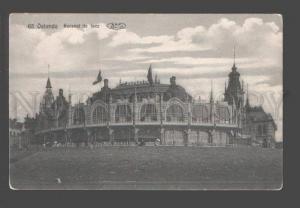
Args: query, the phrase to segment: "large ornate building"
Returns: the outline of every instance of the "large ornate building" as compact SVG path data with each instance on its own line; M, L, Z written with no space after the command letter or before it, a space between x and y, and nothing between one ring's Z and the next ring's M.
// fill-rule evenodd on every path
M250 107L248 99L246 105L244 101L245 93L240 80L240 75L234 62L227 87L225 83L224 101L215 101L212 89L209 101L196 100L181 86L176 83L176 76L171 76L169 84L161 84L157 77L153 81L151 65L148 71L147 81L121 82L114 88L109 88L109 79L104 79L104 85L99 92L94 93L85 103L71 104L71 94L67 102L60 88L58 96L54 99L50 79L47 80L46 90L40 106L40 111L36 118L38 125L35 131L38 141L54 140L62 142L108 142L112 144L117 142L138 143L149 141L159 141L161 145L188 145L211 146L224 146L238 144L251 144L256 143L261 145L270 146L274 143L274 134L276 126L271 116L265 113L261 107Z

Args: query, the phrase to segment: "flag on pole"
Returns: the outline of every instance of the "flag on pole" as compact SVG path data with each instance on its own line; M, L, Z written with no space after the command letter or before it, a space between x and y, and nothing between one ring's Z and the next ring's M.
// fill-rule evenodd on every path
M150 65L147 76L148 81L150 84L151 86L153 83L152 70L152 68L151 63Z
M93 86L94 85L101 82L102 80L101 70L100 69L96 80L96 81L93 82Z

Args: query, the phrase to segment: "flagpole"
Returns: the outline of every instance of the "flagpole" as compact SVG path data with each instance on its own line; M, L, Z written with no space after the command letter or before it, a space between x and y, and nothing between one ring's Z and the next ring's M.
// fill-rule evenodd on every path
M100 69L96 80L96 81L93 82L93 85L97 85L99 82L100 87L99 85L99 91L101 91L101 84L100 86L102 79L101 71Z

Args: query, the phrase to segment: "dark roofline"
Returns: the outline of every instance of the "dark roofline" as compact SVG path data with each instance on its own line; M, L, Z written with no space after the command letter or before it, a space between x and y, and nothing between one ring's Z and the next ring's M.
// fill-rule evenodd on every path
M13 119L9 119L9 128L13 129L17 129L21 130L24 124L23 122L19 122L19 121Z
M270 113L266 113L263 108L262 106L255 106L251 107L251 105L247 110L251 112L262 112L270 119L267 119L255 121L253 122L260 122L264 121L267 122L271 121L275 130L277 130L277 126L271 114Z

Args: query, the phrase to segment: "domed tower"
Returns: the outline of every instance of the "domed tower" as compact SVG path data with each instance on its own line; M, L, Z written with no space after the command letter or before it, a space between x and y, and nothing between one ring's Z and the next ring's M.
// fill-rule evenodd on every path
M235 64L235 48L234 51L234 62L232 67L232 71L229 74L229 80L227 88L225 85L224 101L227 101L228 103L228 104L232 105L234 104L238 109L243 108L244 104L244 93L243 87L239 79L240 78L240 74L237 70L237 68Z
M174 76L173 75L170 79L170 83L169 87L164 95L164 100L166 101L173 97L177 97L178 98L184 102L186 102L193 99L192 98L191 95L188 94L185 89L181 86L176 84L176 77Z
M47 114L48 116L52 115L52 106L54 102L54 97L52 92L52 88L49 76L47 82L46 86L46 90L43 96L42 100L40 104L40 113Z

